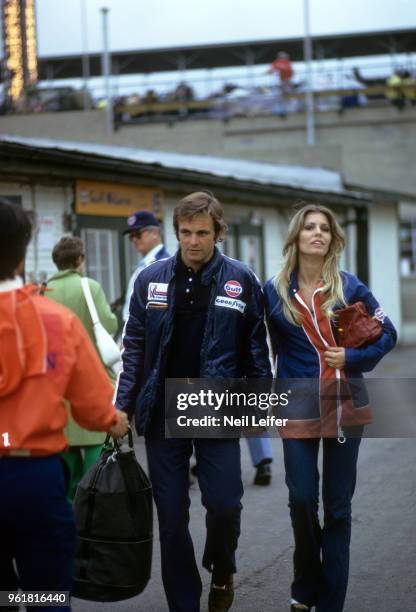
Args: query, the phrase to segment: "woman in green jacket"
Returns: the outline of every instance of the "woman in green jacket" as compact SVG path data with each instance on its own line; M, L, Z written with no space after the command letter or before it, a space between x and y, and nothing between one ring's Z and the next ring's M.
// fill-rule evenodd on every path
M99 354L96 344L91 317L84 295L81 283L81 279L85 268L85 253L83 241L79 237L65 236L53 247L52 258L59 271L48 281L46 294L49 298L67 307L77 315L85 327L94 346ZM70 470L70 480L68 497L73 500L78 482L98 458L105 438L101 432L93 432L80 428L69 414L68 424L65 431L69 444L69 450L62 454ZM102 288L99 283L92 279L88 279L93 300L101 323L110 334L114 334L117 329L117 318L111 311ZM110 379L114 381L115 377L113 371L107 368Z

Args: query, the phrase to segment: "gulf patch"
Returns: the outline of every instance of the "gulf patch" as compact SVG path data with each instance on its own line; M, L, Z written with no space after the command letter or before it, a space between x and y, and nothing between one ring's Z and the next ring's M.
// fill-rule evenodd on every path
M243 289L241 285L238 281L234 280L230 280L225 283L224 288L225 291L229 297L236 298L242 293Z

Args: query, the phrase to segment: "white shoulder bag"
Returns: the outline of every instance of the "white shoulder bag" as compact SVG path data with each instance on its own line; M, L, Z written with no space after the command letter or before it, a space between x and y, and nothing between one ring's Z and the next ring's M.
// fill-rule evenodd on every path
M105 365L112 368L116 374L118 373L121 363L120 351L112 336L106 331L99 319L98 315L91 293L89 283L87 278L82 278L81 281L83 291L91 317L97 346L98 350Z

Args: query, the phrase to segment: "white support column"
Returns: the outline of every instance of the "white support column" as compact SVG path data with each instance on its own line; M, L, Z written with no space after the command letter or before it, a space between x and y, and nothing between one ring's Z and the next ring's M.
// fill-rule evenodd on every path
M356 268L357 234L356 216L356 212L354 208L349 208L346 216L347 220L346 237L346 266L348 271L356 275Z
M376 203L369 210L369 280L370 288L395 326L400 336L402 323L400 277L399 221L398 211L396 203Z

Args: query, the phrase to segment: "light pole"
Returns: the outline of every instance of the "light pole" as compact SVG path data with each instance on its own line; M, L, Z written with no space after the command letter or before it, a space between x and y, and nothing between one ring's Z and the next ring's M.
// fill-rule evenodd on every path
M304 52L304 58L306 73L306 137L307 145L315 146L315 126L314 107L313 86L312 63L312 41L310 33L310 23L309 0L304 0L304 42L303 46Z
M82 60L83 90L83 106L84 110L89 110L90 106L90 101L88 89L88 81L90 74L89 68L88 47L88 32L87 21L86 0L81 0L81 25L82 47Z
M102 72L104 80L106 105L105 109L106 117L106 132L107 136L111 136L113 132L113 128L112 103L110 87L110 76L111 72L109 46L108 25L108 15L109 9L105 7L100 9L102 13L102 28L103 40L102 63Z

